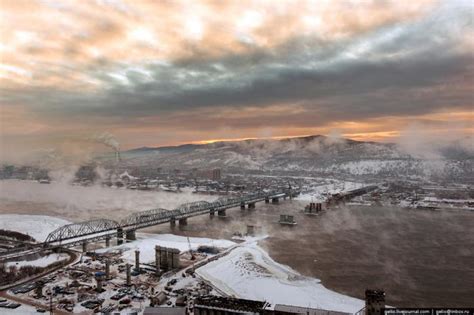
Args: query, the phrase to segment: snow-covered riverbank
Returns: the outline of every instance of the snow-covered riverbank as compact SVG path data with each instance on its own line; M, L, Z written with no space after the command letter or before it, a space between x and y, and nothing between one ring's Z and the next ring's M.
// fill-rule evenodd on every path
M29 235L35 239L40 242L44 241L47 237L49 233L62 226L71 223L69 221L55 217L49 216L35 215L4 214L6 215L0 215L0 229L14 231Z
M289 267L276 262L254 241L235 248L227 255L200 268L196 272L226 294L254 300L264 300L273 304L285 304L339 311L356 312L364 306L364 301L343 295L327 289L316 279L303 276Z

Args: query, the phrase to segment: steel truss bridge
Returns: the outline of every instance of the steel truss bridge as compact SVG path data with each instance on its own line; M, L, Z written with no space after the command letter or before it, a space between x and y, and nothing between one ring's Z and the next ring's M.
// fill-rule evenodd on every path
M50 233L44 242L37 245L43 248L66 247L71 247L86 243L105 239L107 241L114 237L121 238L125 235L127 239L134 239L136 230L152 226L169 222L174 225L177 220L180 224L186 224L187 218L205 214L213 215L217 212L218 216L225 216L225 210L239 206L242 208L246 205L250 208L255 207L255 203L260 201L273 202L278 201L279 198L293 197L299 194L299 191L294 189L286 189L277 191L262 191L238 197L222 197L213 202L200 201L183 204L172 210L167 210L161 208L138 212L134 213L120 221L108 219L100 219L70 224L61 227Z

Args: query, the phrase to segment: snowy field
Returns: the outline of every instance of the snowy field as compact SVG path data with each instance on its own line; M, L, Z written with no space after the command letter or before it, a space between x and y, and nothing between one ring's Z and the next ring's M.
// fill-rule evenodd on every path
M33 306L22 304L21 306L16 309L8 309L0 308L0 314L11 315L9 314L16 315L37 315L41 313L37 312L35 307ZM9 300L9 302L15 302L10 300Z
M407 172L407 171L416 172L420 171L425 175L431 175L446 172L458 172L462 171L458 162L441 159L426 159L418 160L396 159L392 160L370 159L364 160L352 161L339 164L334 164L325 168L315 168L312 170L323 172L334 172L345 173L353 175L373 175L390 172L395 174L400 171Z
M343 295L327 289L317 279L304 277L287 266L277 263L260 247L255 242L236 248L227 255L196 270L199 275L209 281L220 290L230 295L257 300L265 300L273 304L284 304L338 311L357 312L364 306L364 301Z
M33 215L28 215L6 214L4 215L0 215L0 229L15 231L28 235L34 238L38 241L44 241L47 237L49 233L62 226L70 223L71 222L58 218L49 216Z
M6 263L6 267L15 266L18 268L20 268L24 266L45 267L53 263L69 259L69 255L65 254L58 254L54 253L49 255L39 258L35 260L28 261L24 260L18 261L10 261Z
M155 246L158 245L171 248L176 248L183 252L189 250L188 237L180 236L169 234L159 234L137 233L137 240L129 243L97 250L98 253L110 252L114 252L118 251L122 252L122 258L131 263L134 263L135 255L135 250L140 250L140 260L144 263L154 263L155 259ZM204 245L208 246L212 246L220 248L227 248L236 244L234 242L226 240L219 240L204 238L189 237L190 245L192 250L196 250L200 246Z

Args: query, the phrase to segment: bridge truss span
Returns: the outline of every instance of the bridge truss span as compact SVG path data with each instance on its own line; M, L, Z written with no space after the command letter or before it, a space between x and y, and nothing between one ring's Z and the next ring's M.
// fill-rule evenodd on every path
M118 222L110 219L101 219L69 224L59 228L49 234L43 245L62 246L69 246L90 240L95 240L112 237L122 235L123 232L129 232L134 233L135 230L151 226L168 222L174 224L175 220L183 220L184 223L187 218L207 213L214 214L214 211L219 211L243 205L257 202L271 198L278 198L288 196L292 196L299 191L291 190L282 190L260 191L242 196L238 196L222 197L212 202L200 201L185 203L172 210L168 210L160 208L137 212L130 215Z
M155 209L138 212L132 214L120 221L120 227L125 228L131 227L138 228L147 226L161 223L169 220L170 210L159 208L157 209Z
M108 219L97 219L78 223L69 224L61 227L55 230L49 234L44 243L46 244L50 244L88 236L91 235L110 231L115 230L121 226L118 222Z

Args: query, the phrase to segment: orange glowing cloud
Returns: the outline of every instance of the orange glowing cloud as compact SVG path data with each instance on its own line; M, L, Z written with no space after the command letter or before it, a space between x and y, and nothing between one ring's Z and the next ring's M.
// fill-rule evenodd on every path
M43 86L62 86L69 88L90 86L94 90L99 83L96 78L86 75L89 70L108 69L115 64L141 64L158 61L163 62L196 57L202 58L244 53L258 49L269 49L301 36L320 38L324 41L333 41L391 23L416 17L432 7L432 1L425 0L403 5L396 1L383 4L377 1L366 1L357 5L342 1L335 2L323 1L192 1L66 1L3 0L1 6L0 19L1 55L0 76L2 85L25 84Z
M19 142L26 148L53 145L67 138L83 138L104 130L112 132L121 140L123 148L184 143L210 143L223 140L239 140L253 138L276 138L337 132L343 136L359 140L392 141L412 124L420 124L434 134L454 132L464 135L473 132L472 93L473 89L472 18L465 13L473 6L467 2L426 0L412 1L367 1L285 0L201 1L99 0L95 1L3 0L0 4L0 53L1 133L2 147L12 151Z

